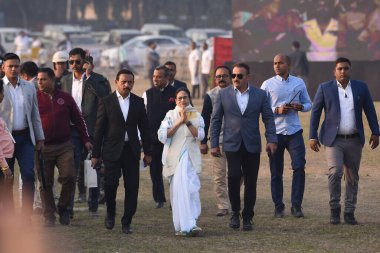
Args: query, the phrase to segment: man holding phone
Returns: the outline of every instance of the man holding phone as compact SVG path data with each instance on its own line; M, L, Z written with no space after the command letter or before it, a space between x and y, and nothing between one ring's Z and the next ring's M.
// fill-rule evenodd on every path
M279 218L284 217L283 188L284 152L287 149L291 158L291 165L293 170L291 200L291 214L295 217L299 218L304 216L302 209L302 203L305 185L305 147L302 132L303 132L298 115L298 111L306 112L311 110L312 104L304 82L301 78L296 77L289 74L290 66L290 58L284 54L279 54L274 57L273 65L276 76L275 76L263 82L261 88L267 92L275 118L276 132L278 139L278 146L275 154L269 154L271 177L271 185L272 199L275 205L274 217Z

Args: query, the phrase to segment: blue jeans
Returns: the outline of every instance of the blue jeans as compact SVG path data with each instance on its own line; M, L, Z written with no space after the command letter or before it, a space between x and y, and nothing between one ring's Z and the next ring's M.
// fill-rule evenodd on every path
M304 170L306 162L305 157L305 147L303 138L302 134L303 130L301 130L292 135L284 135L278 134L278 144L277 151L270 158L271 184L272 199L274 203L276 208L284 208L283 197L283 181L284 159L284 153L285 149L288 151L291 158L291 165L293 172L292 184L291 199L291 203L293 207L301 207L302 203L305 185L305 170Z
M29 132L23 134L14 136L15 142L15 150L13 158L9 159L9 167L14 175L14 171L15 159L17 159L20 168L20 172L23 183L22 192L22 212L26 214L31 214L33 209L34 193L35 187L34 156L34 146L30 138ZM13 201L9 202L13 205ZM13 209L13 206L9 207L9 208Z

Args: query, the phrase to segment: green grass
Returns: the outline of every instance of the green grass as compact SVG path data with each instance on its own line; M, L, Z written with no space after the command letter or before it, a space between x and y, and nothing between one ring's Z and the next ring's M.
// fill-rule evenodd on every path
M301 113L301 119L305 130L304 135L307 152L306 185L303 207L305 219L295 219L290 214L290 190L291 174L289 158L287 154L284 175L284 199L286 206L286 216L282 219L273 219L273 205L270 192L270 177L267 157L264 153L261 158L261 165L259 174L253 231L247 232L233 230L228 227L229 217L215 217L216 203L213 191L212 175L209 156L203 156L204 165L201 177L202 186L201 191L202 212L199 222L204 231L204 236L199 238L179 238L174 235L171 213L167 203L163 209L156 209L152 198L149 172L144 170L141 174L139 199L137 212L133 220L134 233L130 235L122 234L120 221L122 213L124 192L120 182L117 205L118 205L115 229L109 231L104 228L104 221L105 209L101 205L99 218L90 218L85 204L77 205L79 209L75 213L75 218L69 226L64 227L59 225L50 229L36 229L37 239L47 242L55 252L59 249L63 252L119 252L227 252L380 252L380 214L379 182L380 178L379 161L379 150L371 151L368 145L368 137L363 153L360 175L359 193L356 215L360 225L356 226L342 225L333 226L328 223L329 217L327 178L327 171L323 148L318 154L308 149L308 129L310 113ZM135 87L136 93L141 95L146 83L138 82ZM33 216L33 225L38 228L42 220L39 216ZM196 100L195 105L200 110L202 101ZM167 182L165 182L167 199L169 199ZM380 112L380 103L376 103L377 112ZM370 131L366 130L367 136Z

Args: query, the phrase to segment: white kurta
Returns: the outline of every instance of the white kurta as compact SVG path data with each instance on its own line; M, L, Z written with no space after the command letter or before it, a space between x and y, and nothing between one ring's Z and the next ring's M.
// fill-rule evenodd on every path
M200 182L198 174L200 168L194 168L201 166L197 162L202 160L197 141L204 139L204 123L203 119L198 112L194 112L195 108L188 107L192 112L193 117L188 119L198 128L198 134L197 138L192 137L186 125L182 125L171 138L167 139L167 131L172 127L173 123L179 121L179 113L176 109L168 112L158 131L158 137L160 141L166 145L167 154L163 154L164 175L168 177L170 185L170 195L171 199L173 223L176 232L182 232L187 233L196 227L196 222L201 212L201 205L199 193L200 187ZM171 156L172 151L180 151L176 157ZM175 165L174 170L166 168L169 165ZM193 147L197 147L196 151ZM196 166L193 165L195 162Z

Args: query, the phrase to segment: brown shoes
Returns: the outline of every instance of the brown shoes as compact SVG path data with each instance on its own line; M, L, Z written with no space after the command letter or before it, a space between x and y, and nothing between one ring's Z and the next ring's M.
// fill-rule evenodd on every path
M228 213L228 209L218 209L218 213L217 211L216 216L218 216L219 217L228 215L229 211Z

